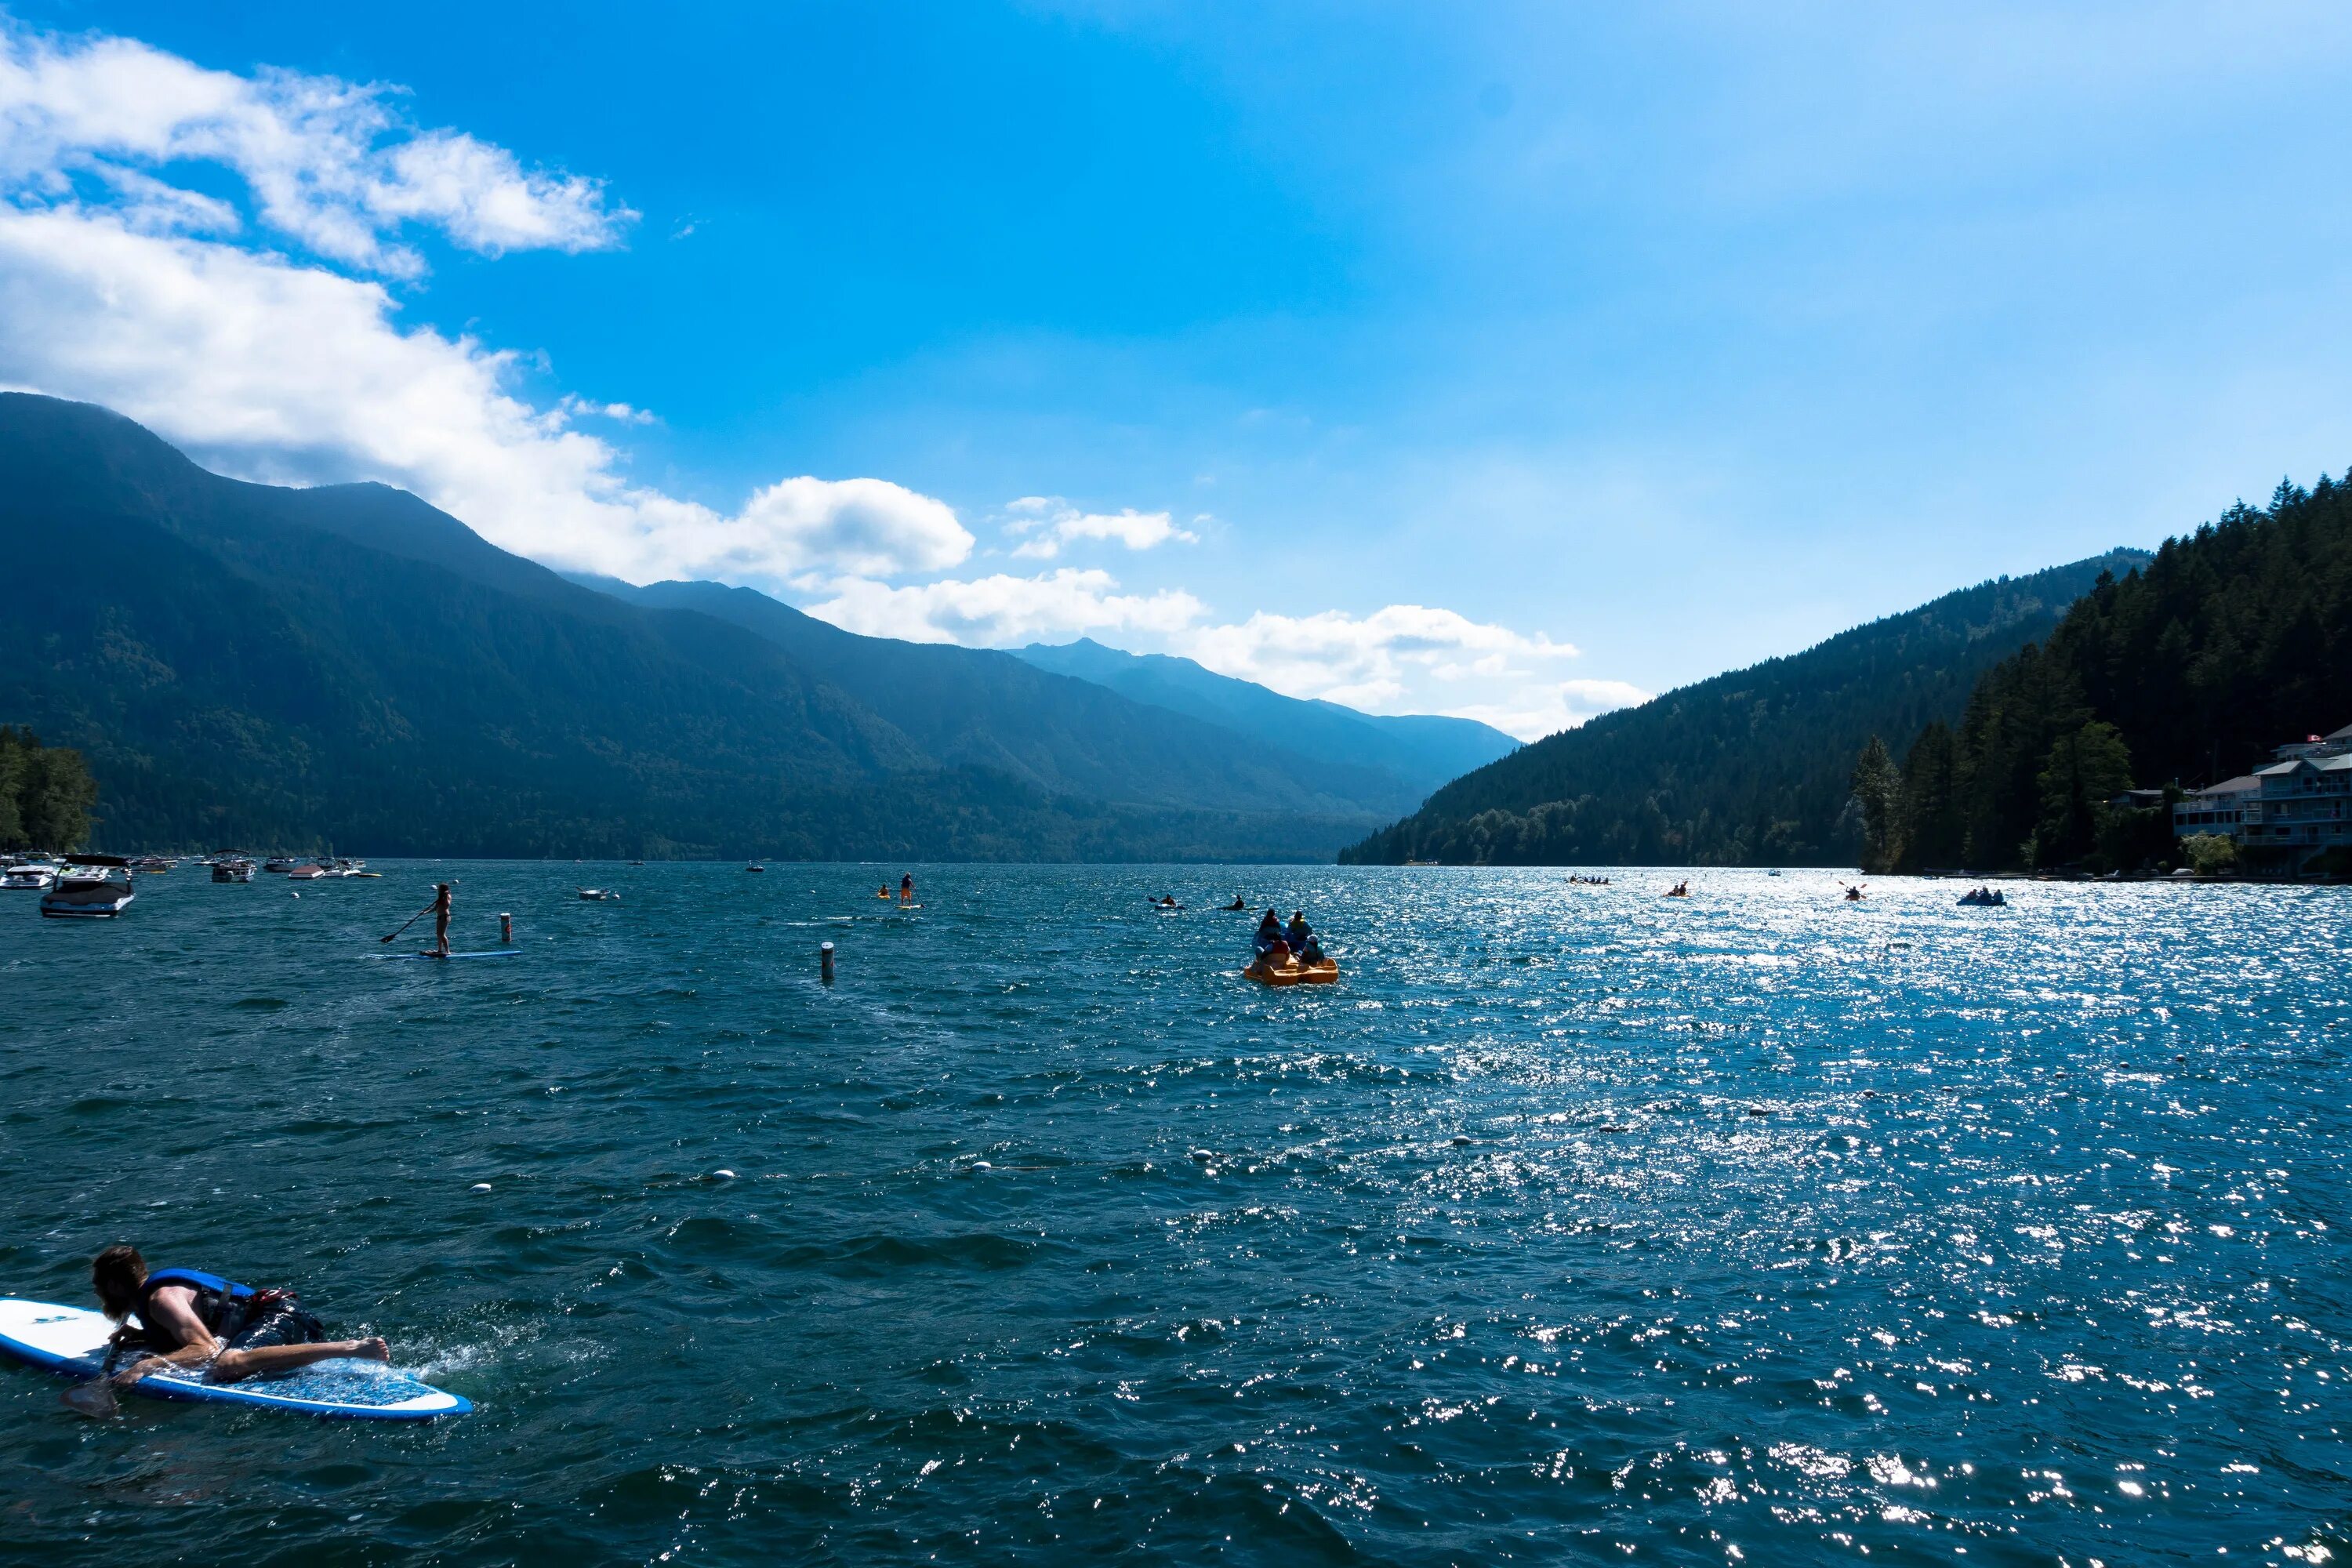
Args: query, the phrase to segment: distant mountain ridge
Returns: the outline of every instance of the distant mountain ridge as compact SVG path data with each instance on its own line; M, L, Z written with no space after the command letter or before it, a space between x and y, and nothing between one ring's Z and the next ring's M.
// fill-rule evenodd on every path
M19 581L52 585L0 616L0 718L84 751L102 784L97 842L116 847L233 845L392 854L1106 859L1319 859L1419 797L1381 767L1337 765L993 653L856 637L749 592L688 584L615 596L499 550L416 497L377 484L288 489L211 475L133 422L85 404L0 394L0 539Z
M1082 638L1065 646L1029 644L1015 655L1035 666L1101 685L1133 700L1224 726L1328 763L1382 767L1408 784L1418 796L1519 748L1517 739L1478 721L1449 716L1374 716L1328 701L1290 698L1255 684L1211 671L1192 660L1168 655L1136 655Z
M1699 682L1544 739L1444 786L1417 812L1342 852L1342 863L1392 864L1412 859L1503 864L1858 864L1863 844L1847 778L1858 752L1873 734L1912 736L1931 721L1957 720L1980 674L2048 633L2105 572L2126 572L2151 558L2144 552L2120 549L2105 555L1967 588L1827 639L1811 649Z

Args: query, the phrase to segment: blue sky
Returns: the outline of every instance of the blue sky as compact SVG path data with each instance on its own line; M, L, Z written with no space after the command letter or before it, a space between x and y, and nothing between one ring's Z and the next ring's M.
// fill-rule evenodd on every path
M0 381L114 403L223 468L278 479L381 477L415 487L514 549L630 575L708 574L754 583L858 628L996 643L1089 635L1387 710L1470 711L1526 733L1808 642L1964 584L2161 536L2352 457L2339 345L2352 281L2342 187L2352 18L2330 6L2040 8L1035 5L572 7L16 5L1 85Z

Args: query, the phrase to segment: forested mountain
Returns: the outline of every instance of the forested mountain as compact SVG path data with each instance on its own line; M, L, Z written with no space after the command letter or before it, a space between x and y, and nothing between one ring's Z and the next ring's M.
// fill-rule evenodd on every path
M1243 739L1208 721L1128 700L1097 683L1036 668L1010 653L869 637L849 633L750 588L703 582L663 582L639 588L609 579L574 578L634 604L696 612L745 628L784 649L803 667L884 718L932 757L945 763L990 768L1042 789L1162 804L1285 802L1289 808L1372 821L1410 809L1439 781L1405 779L1368 760L1325 756L1266 734ZM1367 731L1368 750L1377 751L1381 737ZM1253 687L1276 704L1292 700Z
M2142 567L2099 582L2042 642L2023 647L1983 674L1956 727L1890 728L1888 735L1914 735L1901 774L1881 784L1897 792L1879 858L1900 867L2133 864L2169 847L2169 825L2115 815L2108 801L2125 788L2209 784L2269 760L2273 747L2352 722L2352 473L2341 483L2323 476L2310 491L2283 482L2265 510L2239 505L2188 537L2170 540Z
M1979 674L2048 632L2103 573L2140 563L2146 552L2120 551L2097 558L1975 586L1832 637L1809 650L1697 683L1539 741L1444 787L1413 815L1341 853L1342 862L1377 864L1418 859L1502 864L1853 864L1863 851L1862 826L1849 779L1856 754L1872 734L1916 733L1931 720L1958 718Z
M1394 776L1415 805L1434 788L1517 749L1517 739L1475 721L1446 716L1372 716L1328 701L1289 698L1255 684L1213 673L1192 660L1167 655L1137 655L1082 638L1068 645L1029 645L1016 655L1036 667L1097 684L1136 700L1202 720L1339 767L1373 767Z
M371 484L294 491L207 474L137 425L90 405L0 394L0 543L24 592L0 621L0 718L86 753L101 786L97 842L114 847L235 845L381 853L1058 858L1320 858L1394 808L1349 797L1328 766L999 656L971 655L1003 685L984 722L956 724L941 714L987 685L938 673L939 689L881 713L849 689L885 664L909 680L940 652L868 639L831 661L701 611L625 603L505 553L412 496Z

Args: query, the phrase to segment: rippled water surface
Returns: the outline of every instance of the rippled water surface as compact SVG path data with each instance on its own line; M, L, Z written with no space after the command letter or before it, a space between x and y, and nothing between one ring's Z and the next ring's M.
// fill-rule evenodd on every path
M2350 894L2342 889L2021 885L2007 910L1957 909L1952 884L1888 881L1849 908L1828 874L1702 873L1691 900L1661 900L1659 872L1579 889L1550 871L919 868L923 910L885 911L878 868L458 865L459 947L494 946L497 910L514 912L520 957L486 963L385 963L376 939L425 900L435 866L383 864L383 880L214 887L196 867L150 879L116 924L39 921L26 893L0 901L0 1292L85 1301L88 1257L120 1238L167 1261L300 1287L313 1310L478 1403L473 1417L398 1430L131 1401L113 1423L76 1416L43 1374L0 1368L0 1556L36 1562L1510 1562L2318 1563L2348 1552ZM1250 918L1206 910L1235 891L1316 917L1347 967L1339 985L1267 993L1237 978ZM839 945L839 983L817 983L822 940ZM618 904L574 899L579 880L618 885ZM1193 909L1149 912L1164 886Z

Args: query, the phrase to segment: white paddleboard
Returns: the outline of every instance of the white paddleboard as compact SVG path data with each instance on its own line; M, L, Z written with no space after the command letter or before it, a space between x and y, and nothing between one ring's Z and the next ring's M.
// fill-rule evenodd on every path
M157 1398L268 1407L339 1418L417 1420L469 1413L473 1407L467 1399L432 1387L408 1372L361 1358L341 1358L317 1363L281 1377L256 1378L231 1384L207 1384L197 1374L176 1370L147 1375L131 1386L133 1393ZM7 1298L0 1300L0 1351L34 1365L81 1382L100 1377L114 1324L99 1310Z

